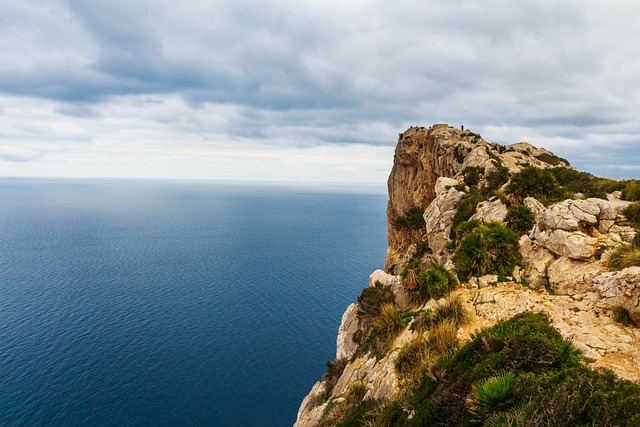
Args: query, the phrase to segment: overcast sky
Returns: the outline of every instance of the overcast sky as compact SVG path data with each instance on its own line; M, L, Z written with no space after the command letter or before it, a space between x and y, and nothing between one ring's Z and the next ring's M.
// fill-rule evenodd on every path
M524 140L569 159L573 165L599 175L617 178L640 177L640 2L630 0L528 1L328 0L307 1L181 0L2 0L0 8L0 176L80 176L366 182L384 183L389 173L398 133L413 125L428 126L434 123L462 124L491 141L507 144Z

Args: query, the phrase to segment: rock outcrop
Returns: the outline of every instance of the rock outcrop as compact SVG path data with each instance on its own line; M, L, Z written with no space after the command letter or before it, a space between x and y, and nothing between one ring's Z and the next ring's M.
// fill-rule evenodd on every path
M459 328L458 337L464 341L478 330L525 311L545 312L552 325L584 352L593 367L610 369L620 377L640 382L640 329L624 326L611 320L612 308L622 307L640 325L640 266L609 272L605 261L615 249L630 242L636 233L622 213L628 203L614 193L605 198L583 198L578 196L545 206L533 196L517 200L529 208L534 218L531 228L520 237L519 246L522 262L508 277L491 274L471 278L456 292L466 309L473 314L470 322ZM487 183L492 172L506 170L513 175L529 165L544 169L559 166L570 167L567 161L523 141L506 147L487 142L478 135L468 131L461 131L444 124L428 127L411 128L400 135L388 184L389 200L387 211L389 245L384 263L384 270L375 270L368 279L370 288L378 283L389 287L393 292L397 309L404 312L437 308L444 300L417 303L412 297L413 289L406 289L400 275L410 263L420 269L439 263L453 270L452 229L459 206L473 194L473 186ZM359 307L352 303L344 313L337 337L336 360L344 363L344 370L330 385L328 381L318 381L300 407L296 426L314 426L349 396L355 384L364 390L364 398L389 399L401 393L401 381L395 366L400 349L420 335L411 329L411 323L397 334L384 356L361 351L363 326L358 316ZM505 223L510 202L504 186L476 204L471 220ZM398 226L397 219L416 206L423 210L424 225ZM477 171L478 177L470 177L470 171Z

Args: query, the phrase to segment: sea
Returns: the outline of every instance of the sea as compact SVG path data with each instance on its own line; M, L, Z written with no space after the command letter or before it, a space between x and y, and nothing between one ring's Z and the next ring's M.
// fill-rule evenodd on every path
M325 370L325 362L335 357L336 334L343 312L368 283L368 275L382 266L387 244L385 211L387 199L384 189L357 186L230 183L198 181L154 181L0 178L0 426L292 426L301 401Z

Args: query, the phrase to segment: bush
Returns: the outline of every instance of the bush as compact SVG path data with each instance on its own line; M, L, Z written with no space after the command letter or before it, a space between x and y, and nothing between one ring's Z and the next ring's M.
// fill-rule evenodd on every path
M470 219L475 214L478 203L482 202L484 199L483 195L476 193L472 193L460 200L453 218L450 234L450 240L457 240L457 229L460 224Z
M363 289L362 293L357 299L357 305L358 307L357 316L365 327L371 324L376 317L380 315L382 306L388 303L395 303L395 296L389 285L384 285L377 280L374 285Z
M403 215L397 217L394 222L394 226L396 229L405 228L413 229L422 227L425 223L423 215L425 210L424 208L417 206L411 208Z
M527 166L521 171L513 176L506 189L507 194L511 194L514 199L520 204L525 197L534 197L540 201L547 204L560 200L563 195L553 174L548 169L542 169L530 166Z
M477 421L481 422L511 406L513 402L512 393L511 393L515 375L513 372L503 372L495 376L483 379L474 384L472 390L469 403L469 409Z
M394 365L397 372L404 378L408 379L414 376L416 372L425 368L433 361L434 357L427 341L420 337L409 342L402 347L399 352Z
M622 191L622 197L624 200L635 201L640 201L640 184L635 180L627 182L627 184Z
M508 227L519 235L522 235L528 232L532 229L535 222L535 219L531 209L524 205L518 204L514 204L509 207L507 214L504 219Z
M623 213L635 228L640 228L640 202L636 202L631 204L624 209Z
M537 159L551 165L556 166L562 163L563 163L567 165L570 163L565 159L557 156L551 153L542 153L535 156Z
M486 190L489 191L496 190L502 187L506 183L508 182L511 175L508 168L504 166L499 166L487 173L486 180L487 185Z
M621 270L625 268L636 266L640 266L640 231L637 231L631 244L632 245L623 245L618 247L611 253L607 262L608 268L612 270Z
M380 315L373 321L373 333L385 340L388 340L395 337L402 327L403 320L399 311L393 303L387 303L381 307Z
M453 290L457 288L458 284L454 274L441 265L437 265L429 268L420 274L419 286L417 290L413 295L414 301L423 302L429 300L430 298L439 299L443 297Z
M453 259L459 275L463 278L467 279L472 276L492 273L504 276L511 275L514 268L521 260L521 256L518 250L518 236L509 229L496 222L490 222L485 224L481 224L472 229L463 239L456 250Z
M598 186L596 179L590 174L576 170L564 167L551 168L550 171L554 176L560 186L573 193L581 193L588 197L606 198L606 192Z
M459 345L458 332L458 326L454 321L446 319L434 324L430 327L427 338L427 342L430 349L435 353L439 355L452 354L457 350Z
M609 372L598 372L581 365L579 351L554 328L545 314L525 312L497 324L476 334L469 343L453 353L448 348L435 343L436 337L447 338L441 341L454 342L457 328L451 323L446 334L430 333L434 342L428 345L448 353L434 360L431 355L422 363L413 363L414 356L421 352L428 353L423 342L418 350L412 343L403 348L396 362L397 371L410 372L411 380L397 399L389 402L362 400L363 393L357 393L359 399L345 397L342 418L337 417L332 425L373 426L523 426L640 426L640 385L619 379Z
M343 359L336 359L333 361L327 361L326 364L327 369L322 378L325 383L325 390L322 396L322 402L326 401L330 396L335 386L342 375L346 366L348 362L346 359L342 358Z
M480 179L484 174L484 168L477 166L469 166L463 169L462 173L464 177L464 184L468 186L472 186L477 185Z

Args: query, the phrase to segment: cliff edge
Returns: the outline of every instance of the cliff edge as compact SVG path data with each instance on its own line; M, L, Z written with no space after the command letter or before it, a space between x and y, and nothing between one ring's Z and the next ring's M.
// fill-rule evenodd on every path
M522 141L506 146L485 141L480 135L441 124L428 127L412 127L399 136L388 184L389 198L387 216L389 245L382 270L374 271L357 302L346 309L338 332L336 359L327 363L327 372L302 402L295 425L464 425L469 422L482 425L549 425L576 416L553 413L533 416L534 399L524 398L532 393L544 400L547 388L570 387L560 380L551 386L543 382L574 369L578 372L567 377L587 378L595 384L611 371L618 377L610 387L631 387L623 393L637 399L638 411L624 416L640 421L640 382L640 296L640 203L640 184L595 178L570 166L568 161ZM502 389L503 397L487 397L483 393L494 386ZM470 355L484 353L484 362Z

